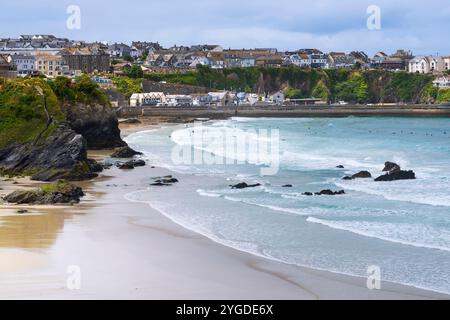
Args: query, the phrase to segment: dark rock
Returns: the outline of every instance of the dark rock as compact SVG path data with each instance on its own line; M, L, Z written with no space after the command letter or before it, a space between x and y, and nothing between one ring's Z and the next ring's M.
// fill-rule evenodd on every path
M260 183L250 185L244 182L240 183L239 183L235 185L231 185L231 188L234 189L238 189L251 188L261 186L261 184L258 184Z
M53 133L46 137L39 140L34 144L29 143L25 144L12 144L4 148L0 149L0 171L14 176L23 174L24 172L28 174L32 173L32 180L47 181L54 181L59 179L72 180L87 180L97 176L92 170L94 165L93 160L88 160L87 155L87 148L86 141L81 135L77 134L65 124L61 124Z
M109 106L93 105L85 105L78 104L65 106L65 114L71 128L77 133L82 135L86 139L88 149L106 149L126 146L126 143L121 139L117 116L114 109Z
M127 119L121 120L118 122L121 124L139 124L142 122L136 118L129 118L131 119Z
M145 164L147 163L143 160L132 160L127 162L131 163L134 167L139 167L147 165Z
M4 197L4 200L10 203L23 204L56 204L69 203L73 202L78 203L80 199L84 194L81 188L68 183L58 183L48 188L48 186L34 190L23 190L15 191L8 195Z
M118 163L117 166L119 169L124 170L130 170L134 169L134 167L132 163L128 162L124 163Z
M102 165L103 169L110 169L113 165L109 163L108 164L102 163L104 164L100 164Z
M117 167L120 169L133 169L136 167L145 166L146 164L147 163L143 160L131 160L124 163L120 163L120 162L117 163Z
M166 184L162 182L156 182L149 185L154 186L169 186L172 184Z
M336 167L336 168L343 169L344 169L344 166L343 165L339 165L337 166Z
M17 213L19 214L23 214L28 213L28 210L22 209L20 210L18 210Z
M87 164L92 172L97 173L102 172L104 168L103 165L92 159L87 159Z
M309 196L313 196L313 193L309 192L305 192L303 193L302 194L302 195Z
M366 171L361 171L357 173L352 175L353 176L347 176L342 179L344 180L351 180L359 178L371 178L372 176L370 172Z
M125 147L116 148L111 156L113 158L131 158L136 155L142 155L142 153L134 150L128 146L123 146Z
M167 184L171 184L180 182L175 178L170 178L172 179L164 179L163 178L162 183Z
M340 195L345 194L345 191L343 190L338 191L334 191L327 189L325 190L323 190L319 192L316 192L315 195Z
M294 186L290 184L286 184L286 185L281 186L284 188L291 188Z
M385 166L383 170L381 171L387 172L401 171L401 167L397 164L393 162L388 162L390 161L386 162L385 161Z
M407 171L403 170L400 170L396 171L392 171L375 179L375 181L379 182L380 181L386 181L405 180L409 180L416 179L415 173L411 170Z

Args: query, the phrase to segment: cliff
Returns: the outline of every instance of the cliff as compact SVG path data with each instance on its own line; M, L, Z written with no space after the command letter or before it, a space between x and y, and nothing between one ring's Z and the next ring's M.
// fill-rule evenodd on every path
M42 79L0 80L0 174L7 175L26 175L41 181L53 181L58 179L77 180L82 180L94 178L102 168L99 164L87 158L87 149L110 148L127 145L120 138L117 117L102 93L97 86L84 77L73 84L67 79L57 79L53 82L49 82Z
M259 93L271 93L282 90L288 98L306 98L315 97L330 101L343 100L355 103L420 103L441 102L449 97L447 93L431 89L434 76L426 74L415 74L404 72L394 72L382 70L316 69L304 69L296 67L265 68L261 67L241 68L229 68L221 70L217 70L202 66L198 66L197 71L186 75L180 74L174 76L163 74L152 75L152 78L171 83L195 85L202 87L207 87L211 90L234 90Z
M69 123L71 128L77 133L82 135L86 139L88 149L108 149L125 146L127 144L121 139L120 132L118 125L118 120L115 111L110 107L97 104L91 105L76 104L64 107L66 118Z

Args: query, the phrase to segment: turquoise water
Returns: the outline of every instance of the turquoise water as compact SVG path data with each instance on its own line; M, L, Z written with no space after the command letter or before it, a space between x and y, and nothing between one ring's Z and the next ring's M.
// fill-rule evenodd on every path
M134 200L145 201L175 221L214 240L241 250L289 263L365 277L368 266L377 264L381 269L382 279L450 293L450 120L429 118L349 118L250 119L241 118L205 123L201 129L206 140L224 131L237 139L264 140L269 138L255 135L260 129L279 130L279 169L276 175L261 175L262 162L251 158L241 163L232 163L227 153L228 164L178 164L173 161L173 148L181 145L190 146L196 128L180 126L133 134L126 139L134 147L143 151L152 162L170 168L180 175L180 184L164 191L152 188L127 196ZM415 171L418 179L392 182L376 182L372 179L342 180L343 176L363 170L369 170L375 178L381 174L385 161L394 161L406 169ZM223 156L226 152L220 148L223 140L214 143L212 138L205 146L194 146L206 153ZM340 196L302 196L305 191L315 192L324 189L345 190L347 194ZM257 188L233 190L228 185L242 181L262 184ZM292 184L293 188L282 188L286 184ZM343 165L346 169L337 169L337 165Z

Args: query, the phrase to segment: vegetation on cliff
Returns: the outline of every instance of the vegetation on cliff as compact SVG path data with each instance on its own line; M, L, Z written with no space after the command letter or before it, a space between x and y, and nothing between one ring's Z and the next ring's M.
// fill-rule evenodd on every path
M72 180L80 180L93 178L100 169L96 163L87 158L87 148L92 142L93 148L104 144L111 148L125 145L120 136L117 118L104 92L85 75L73 82L65 78L60 78L50 81L40 78L29 78L12 80L0 79L0 174L15 175L30 175L34 180L51 181L62 178Z
M233 90L262 93L268 93L283 90L288 98L308 98L313 97L331 101L343 100L356 103L417 103L448 102L448 94L441 90L430 91L434 76L426 74L413 74L405 72L393 72L381 70L365 70L331 69L320 70L314 69L303 69L295 67L271 68L254 67L250 68L230 68L218 70L203 66L198 66L196 71L183 74L156 74L146 75L145 78L156 81L165 81L171 83L194 85L221 90Z
M16 81L0 79L0 148L1 148L13 142L21 144L24 143L35 143L38 136L42 133L41 140L56 130L56 122L64 119L64 115L59 106L57 98L49 84L40 78L34 78L32 79L18 80ZM48 126L50 116L52 122Z
M129 99L133 93L142 93L142 83L143 79L141 78L133 79L135 78L119 77L115 77L111 79L119 91L123 94L126 99Z

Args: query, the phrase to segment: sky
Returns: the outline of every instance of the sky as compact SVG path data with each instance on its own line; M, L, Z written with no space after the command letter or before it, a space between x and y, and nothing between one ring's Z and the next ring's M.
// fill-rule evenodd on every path
M302 48L317 48L327 52L361 50L371 54L381 51L391 53L400 48L412 50L414 54L450 55L450 0L307 0L150 0L144 1L132 0L18 0L1 2L0 37L16 37L22 34L51 34L76 40L118 42L129 43L136 40L157 42L167 47L174 45L217 44L227 48L276 48L280 50L296 50ZM67 28L67 20L72 17L66 11L70 5L79 6L81 12L79 29ZM373 11L367 12L370 5L376 5L380 11L379 20L373 20ZM380 21L380 28L368 28L367 23L368 18L371 22Z

